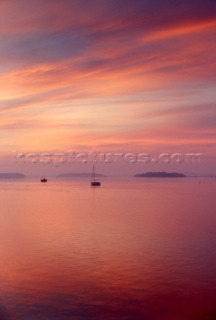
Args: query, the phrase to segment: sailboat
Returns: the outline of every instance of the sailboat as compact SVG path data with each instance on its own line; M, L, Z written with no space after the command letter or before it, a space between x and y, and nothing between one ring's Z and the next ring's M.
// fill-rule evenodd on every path
M102 184L98 181L96 181L95 176L95 166L93 165L91 177L91 186L96 187L96 186L100 186Z

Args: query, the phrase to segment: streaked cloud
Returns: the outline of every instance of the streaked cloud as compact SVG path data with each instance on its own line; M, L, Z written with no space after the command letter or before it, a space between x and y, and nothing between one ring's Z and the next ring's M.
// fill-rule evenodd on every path
M90 2L82 0L69 1L33 0L7 0L0 3L0 50L1 54L0 77L1 152L7 152L12 148L22 148L34 150L77 147L125 149L127 145L139 150L146 145L157 148L161 145L176 148L176 143L184 143L187 147L196 145L203 149L206 144L212 150L215 140L215 98L216 64L215 59L216 43L216 2L211 0L167 1L159 1L97 0Z

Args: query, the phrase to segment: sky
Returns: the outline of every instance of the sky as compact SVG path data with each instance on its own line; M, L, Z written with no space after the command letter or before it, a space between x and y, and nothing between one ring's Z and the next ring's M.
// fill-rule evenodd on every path
M202 153L202 163L197 166L182 167L183 171L209 173L216 174L216 88L216 1L212 0L87 0L0 0L0 163L0 171L19 170L11 158L11 152L24 153L67 152L71 150L78 152L122 152L145 153L157 155L164 153ZM146 166L128 170L126 165L107 170L140 171L147 171ZM64 171L84 170L76 167L72 169L66 167ZM22 170L29 172L34 168L23 166ZM50 172L55 169L49 167Z

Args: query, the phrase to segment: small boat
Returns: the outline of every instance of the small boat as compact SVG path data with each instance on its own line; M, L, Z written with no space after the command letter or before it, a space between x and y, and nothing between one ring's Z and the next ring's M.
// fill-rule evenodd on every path
M47 179L45 178L41 178L41 182L47 182Z
M96 187L101 186L101 183L98 181L96 181L95 176L95 166L93 165L91 177L91 186Z

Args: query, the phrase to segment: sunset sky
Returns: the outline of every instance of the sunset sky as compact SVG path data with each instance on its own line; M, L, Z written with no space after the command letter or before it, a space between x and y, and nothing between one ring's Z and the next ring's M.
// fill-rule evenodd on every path
M0 150L0 171L8 170L9 167L18 170L15 165L9 164L12 150L20 152L66 152L70 150L78 151L119 152L144 152L158 154L162 152L201 152L204 156L201 172L216 174L215 162L216 146L216 1L211 0L23 0L1 0L0 5L0 135L1 139ZM185 170L194 171L193 167Z

